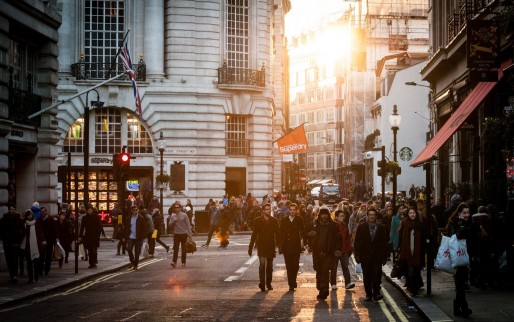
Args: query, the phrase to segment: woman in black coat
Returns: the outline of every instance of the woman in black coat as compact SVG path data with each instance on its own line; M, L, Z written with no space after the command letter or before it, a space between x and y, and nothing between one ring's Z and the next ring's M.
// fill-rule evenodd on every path
M64 260L68 264L68 259L71 248L71 243L73 239L73 231L71 223L66 217L66 211L61 209L57 223L57 237L60 244L65 252L64 256L58 260L59 268L61 268Z
M89 258L89 268L97 268L97 249L100 244L100 236L103 230L101 223L100 218L97 211L93 206L89 205L86 210L86 216L83 217L80 229L79 238L79 242L82 242L87 250Z
M475 253L475 247L474 230L471 218L470 217L470 206L466 203L460 203L453 216L449 220L447 228L448 236L456 235L458 239L466 239L467 250L470 260L471 260ZM467 317L473 312L469 308L465 296L466 284L468 277L469 270L467 266L458 266L454 275L454 279L456 292L456 297L453 303L454 313L455 316L460 316Z

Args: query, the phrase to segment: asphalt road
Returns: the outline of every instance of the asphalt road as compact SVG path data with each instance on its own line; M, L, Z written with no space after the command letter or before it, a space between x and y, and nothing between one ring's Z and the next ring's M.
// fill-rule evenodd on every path
M98 277L82 284L34 299L27 300L14 306L0 310L0 321L168 321L308 321L423 321L422 317L410 306L407 299L394 287L384 280L383 289L385 300L378 302L365 302L361 275L351 271L357 285L353 290L346 291L338 281L338 291L332 291L327 301L316 301L315 277L310 253L301 256L301 272L298 278L299 289L289 293L283 257L279 254L275 260L273 290L262 293L258 287L258 261L256 256L250 258L247 254L249 235L232 236L228 249L222 250L216 247L214 241L209 249L201 249L188 257L186 268L170 268L171 255L158 246L155 258L140 263L140 271L129 271L125 269ZM200 246L205 237L195 237Z

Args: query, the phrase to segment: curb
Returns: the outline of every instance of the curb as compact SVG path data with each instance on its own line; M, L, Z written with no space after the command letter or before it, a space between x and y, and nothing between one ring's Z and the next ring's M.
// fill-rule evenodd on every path
M403 294L415 307L418 313L419 313L428 321L447 322L454 321L454 319L450 317L430 300L430 297L426 296L422 296L414 297L409 294L404 287L397 282L404 282L396 278L390 278L391 268L387 265L382 267L383 276Z
M40 297L66 287L66 288L74 286L83 282L94 278L102 275L118 271L125 267L129 267L129 263L119 263L106 268L87 275L79 276L74 277L76 278L62 280L62 281L47 286L47 288L35 291L31 290L16 297L3 301L3 299L0 299L0 308L11 306L23 301L29 300L36 297Z

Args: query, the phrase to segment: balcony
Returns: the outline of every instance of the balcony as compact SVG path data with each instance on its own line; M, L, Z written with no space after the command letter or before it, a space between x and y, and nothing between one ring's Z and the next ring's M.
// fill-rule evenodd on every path
M37 112L41 111L41 107L42 97L38 95L29 92L9 87L9 119L16 123L34 126L40 126L40 116L31 119L27 117Z
M87 63L83 61L83 58L81 58L81 62L73 64L71 66L72 75L78 80L103 80L111 78L125 71L122 63L113 64L111 70L109 71L111 67L111 63ZM146 81L146 66L145 62L141 59L138 63L133 65L137 81ZM126 76L119 79L129 80L128 75Z
M225 140L226 144L226 154L232 156L250 156L250 140L246 139L243 140L239 139L227 139Z
M252 86L261 89L265 89L265 71L264 64L260 70L247 69L241 68L236 68L228 67L225 62L222 67L218 69L218 85L229 85Z

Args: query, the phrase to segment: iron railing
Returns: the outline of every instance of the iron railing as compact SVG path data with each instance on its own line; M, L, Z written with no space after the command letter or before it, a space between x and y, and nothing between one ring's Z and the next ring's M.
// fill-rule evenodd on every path
M125 71L122 63L113 64L111 69L111 63L89 63L82 61L78 63L72 64L71 67L72 75L78 80L103 80L111 78ZM133 65L135 71L136 81L146 81L146 65L144 61L140 60L138 63ZM129 80L128 75L119 79Z
M448 24L447 28L448 42L452 42L451 41L461 30L465 28L467 20L474 19L472 18L495 0L460 0L456 8L452 11L448 17Z
M226 153L227 155L238 156L249 156L250 154L250 140L246 139L245 140L237 139L226 139Z
M259 70L248 69L240 68L236 68L228 67L225 62L222 67L218 69L218 85L247 85L265 88L265 70L264 66Z

